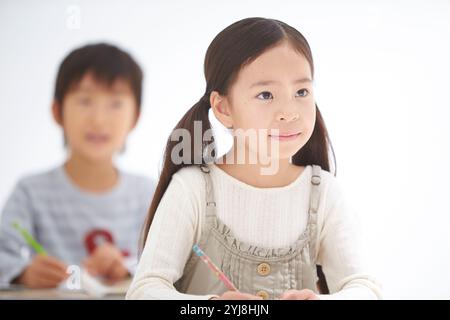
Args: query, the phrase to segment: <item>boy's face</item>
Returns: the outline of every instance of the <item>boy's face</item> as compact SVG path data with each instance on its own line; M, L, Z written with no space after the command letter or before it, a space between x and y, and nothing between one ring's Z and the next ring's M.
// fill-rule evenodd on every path
M135 124L138 116L136 102L130 87L126 81L118 79L110 86L98 81L91 73L87 73L73 89L68 92L64 98L60 123L64 130L68 145L72 153L76 153L92 161L104 161L111 160L112 156L123 148L127 136Z

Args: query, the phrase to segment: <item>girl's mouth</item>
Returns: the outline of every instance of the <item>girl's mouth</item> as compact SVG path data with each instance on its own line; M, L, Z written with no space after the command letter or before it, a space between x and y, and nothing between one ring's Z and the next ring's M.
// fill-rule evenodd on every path
M284 133L269 135L270 138L275 140L282 141L289 141L294 140L300 136L301 132L297 132L299 133Z

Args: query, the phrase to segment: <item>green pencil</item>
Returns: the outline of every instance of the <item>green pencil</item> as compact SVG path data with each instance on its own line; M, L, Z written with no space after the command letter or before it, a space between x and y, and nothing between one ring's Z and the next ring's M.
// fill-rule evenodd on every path
M12 225L21 235L28 245L30 245L36 252L37 253L41 255L47 255L47 253L39 242L36 241L32 236L26 229L22 228L18 222L13 222Z

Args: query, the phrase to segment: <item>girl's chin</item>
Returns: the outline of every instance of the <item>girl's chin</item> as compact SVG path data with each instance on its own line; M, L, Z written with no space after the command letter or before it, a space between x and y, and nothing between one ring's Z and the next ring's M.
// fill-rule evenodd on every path
M269 157L273 161L285 162L289 162L294 155L295 153L293 154L289 153L287 154L281 154Z
M287 162L291 160L292 157L296 154L298 150L296 149L294 150L281 150L278 152L272 153L266 154L268 153L262 154L264 153L258 153L258 158L263 160L262 161L262 162L271 161Z
M271 152L270 154L272 158L276 158L281 160L285 159L289 159L293 157L302 147L304 145L298 143L290 146L284 145L286 146L280 145L277 151L276 149L273 153Z

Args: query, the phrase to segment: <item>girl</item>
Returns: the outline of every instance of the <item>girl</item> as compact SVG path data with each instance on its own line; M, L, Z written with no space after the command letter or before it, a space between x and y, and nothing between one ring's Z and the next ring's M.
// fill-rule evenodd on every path
M249 18L234 23L218 34L209 47L205 59L206 92L200 100L189 110L176 127L174 133L187 128L190 134L189 148L180 149L172 137L167 144L164 165L143 233L145 246L132 284L127 294L128 299L311 299L328 298L371 299L380 297L380 291L376 283L365 272L359 247L358 227L335 178L331 173L328 150L332 150L325 124L314 99L312 83L314 71L311 50L305 38L295 29L280 21L261 18ZM199 144L195 132L200 122L204 136L210 128L208 113L210 107L218 120L233 133L234 143L227 155L210 162L210 156L214 156L215 146L212 142ZM236 286L239 291L228 291L222 283L191 251L193 244L198 244ZM317 271L323 270L326 280L319 289ZM264 171L269 163L272 169Z

